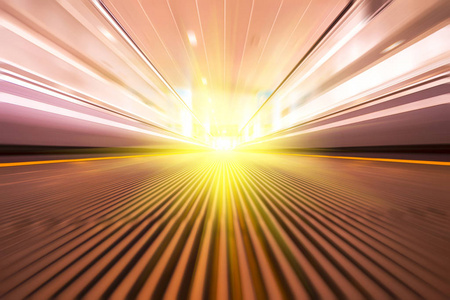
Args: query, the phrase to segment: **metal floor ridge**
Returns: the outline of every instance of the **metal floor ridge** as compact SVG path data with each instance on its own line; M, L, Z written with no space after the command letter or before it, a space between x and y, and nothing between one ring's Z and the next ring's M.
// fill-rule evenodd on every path
M448 252L446 242L448 236L448 204L430 200L426 216L416 216L426 197L383 190L383 184L379 182L380 195L358 183L358 172L368 166L381 174L390 169L394 172L422 172L416 168L444 168L425 166L400 166L384 163L344 161L340 162L317 158L282 157L269 154L245 154L225 155L186 154L172 156L21 167L1 173L0 178L9 178L0 186L1 196L0 250L1 256L0 299L74 299L131 299L393 299L450 299Z

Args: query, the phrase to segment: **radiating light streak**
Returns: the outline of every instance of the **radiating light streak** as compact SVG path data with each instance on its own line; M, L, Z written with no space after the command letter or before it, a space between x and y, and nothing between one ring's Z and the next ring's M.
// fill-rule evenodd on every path
M252 143L246 144L248 145L257 144L285 138L304 134L323 130L357 123L365 121L408 112L450 103L450 99L448 99L447 95L442 95L436 97L418 101L378 111L360 116L349 118L344 120L338 121L304 130L268 139L264 139L260 141Z
M286 91L282 94L278 100L279 101L296 88L307 78L312 75L312 74L335 54L352 38L365 26L366 22L362 21L355 26L352 30L336 43L326 54L322 56L317 63L316 63Z
M273 22L272 23L271 27L265 42L262 50L258 59L256 66L253 66L254 69L257 70L260 64L260 61L264 52L269 39L270 39L271 34L276 22L280 11L283 4L284 0L281 0L280 4ZM248 77L245 81L243 90L245 90L248 84L250 77ZM256 110L257 112L264 104L264 103ZM242 131L243 127L241 130Z
M105 83L110 83L107 80L98 74L97 74L95 70L91 70L89 66L84 64L83 62L78 62L78 58L71 58L72 54L68 53L63 49L56 45L51 46L51 45L43 41L35 36L30 34L19 26L15 25L4 18L0 18L0 25L4 27L17 34L28 41L58 58L89 75ZM131 93L127 90L120 86L120 88L124 90L124 92L130 96L130 98L140 105L146 105L134 96L136 95ZM162 115L159 111L151 107L147 106L146 107L159 114ZM57 83L63 86L68 87L69 89L76 90L70 87L61 83ZM39 74L38 76L45 78L45 77ZM92 96L88 95L90 98L96 98ZM9 64L14 65L13 62ZM152 83L151 85L156 88ZM64 5L63 7L67 9ZM53 81L55 80L47 79ZM31 73L31 71L27 71ZM113 106L113 104L109 104ZM155 90L159 91L158 89Z
M368 96L401 83L415 76L422 74L431 70L439 68L449 62L445 55L445 44L446 38L450 26L446 26L436 31L413 44L392 56L380 62L372 67L340 84L340 85L314 99L314 101L297 109L298 118L304 120L325 111L330 111L334 108ZM434 47L430 49L430 45L435 45L441 43L442 47ZM413 64L410 57L415 57Z
M226 27L227 26L226 17L227 16L226 11L227 7L226 2L227 4L226 0L224 0L224 12L223 16L224 20L224 36L223 40L224 56L223 61L224 59L223 74L223 88L225 91L226 79L226 66L227 68L226 61L226 48L227 50L226 43L226 32L227 34Z
M152 87L154 91L163 97L166 97L166 94L163 93L160 88L157 87L153 81L149 80L148 75L144 74L139 67L137 67L135 63L130 60L127 55L123 55L123 53L115 47L108 45L109 49L115 53L117 57L121 59L133 70L148 84ZM73 4L66 1L59 1L57 2L68 12L78 20L86 29L90 31L93 35L98 36L98 32L95 27L91 26L91 21L87 20L85 15L79 12L73 5ZM113 39L117 42L116 38ZM159 113L156 109L155 111Z
M167 5L169 9L172 19L175 25L181 41L181 45L182 44L188 59L192 68L195 69L195 67L194 63L193 63L190 55L184 41L185 41L178 25L174 16L172 9L170 5L169 0L166 0ZM197 43L197 41L195 38L195 42Z
M105 6L105 12L111 15L112 20L116 22L118 26L123 32L127 36L128 36L130 40L124 40L131 46L129 43L130 42L134 43L137 49L141 50L143 55L147 58L152 65L152 61L155 61L155 59L150 51L146 52L141 49L137 44L145 45L142 41L139 36L135 31L132 26L128 23L126 18L124 18L120 11L116 9L116 8L112 3L111 6L116 12L119 18L122 19L124 26L119 22L115 15L112 14L111 10L103 4L103 0L90 0L93 1L101 1L101 5ZM112 26L115 27L110 22L105 16L106 21ZM159 69L155 66L154 66L157 71ZM128 31L125 30L125 27L127 27ZM132 47L135 51L137 50ZM117 30L119 29L115 28L117 32ZM160 75L164 78L162 74ZM131 32L131 34L127 32ZM123 37L120 33L119 34ZM134 41L137 40L137 42Z
M260 61L264 53L268 42L272 33L272 32L277 20L283 4L285 0L281 0L281 1L276 14L274 20L272 24L265 42L259 57L256 64L255 69L258 68Z
M280 101L290 93L296 88L306 79L310 76L335 54L352 38L365 26L366 22L360 22L346 35L341 39L324 55L320 58L318 62L313 65L306 73L293 83L289 89L285 91L282 95L277 98L277 101Z
M88 103L94 106L98 106L100 105L88 99L67 93L56 88L29 78L23 76L0 67L0 80L8 82L54 97L73 103L84 106ZM85 95L97 101L108 105L119 110L118 114L123 114L129 117L133 118L133 116L146 120L146 122L151 122L147 118L121 107L114 105L113 103L105 102L90 95L86 94ZM167 115L164 114L156 109L150 107L138 100L139 104L163 117L167 118ZM58 82L54 82L70 90L72 90L83 95L83 93L69 86L61 84ZM32 74L53 82L52 80L41 75L37 74L25 69L21 69ZM152 123L164 128L166 126L154 120L151 120ZM121 112L122 111L131 114L128 115ZM8 62L8 64L14 66L14 64Z
M291 39L297 28L303 19L312 2L312 0L310 0L306 8L303 12L301 16L298 20L294 28L287 39L285 44L280 52L281 53L283 53L285 49L289 43Z
M252 120L261 110L267 103L273 99L273 98L283 86L285 86L288 81L303 64L299 63L287 76L277 87L267 99L258 107L256 111L239 131L241 133L249 125ZM351 34L352 36L356 34L369 20L364 20L359 23L356 27L351 30L352 31L343 38L348 40L352 37L347 37ZM285 92L278 100L279 101L292 91L296 87L299 85L295 84L290 88L289 92ZM332 12L337 8L338 2L328 14L327 17L332 14ZM321 26L318 26L315 31L311 38L314 36ZM333 46L336 47L336 52L345 44L339 45L339 49L337 49L337 45ZM352 32L360 25L361 25L358 31ZM329 59L329 56L327 59L325 55L322 59L326 58L323 62L322 63ZM323 18L322 25L326 20L328 18ZM306 78L304 75L301 80ZM351 6L347 6L348 9ZM309 39L306 43L309 43ZM309 58L309 55L305 58ZM318 46L320 47L321 42ZM315 48L311 50L316 50ZM332 47L332 51L334 51ZM337 43L340 44L340 42ZM315 68L315 66L312 67Z
M104 78L98 74L87 65L81 62L74 56L58 46L49 41L44 41L37 35L31 34L20 26L8 20L3 15L0 19L0 27L3 27L19 36L47 52L67 63L89 75L103 82L107 82L105 78Z
M153 65L150 61L142 51L128 35L115 19L111 13L103 3L102 0L91 0L100 12L124 39L135 51L141 58L145 63L155 74L172 93L185 107L192 115L196 121L200 124L205 131L206 131L205 127L190 108L172 87L165 79L161 74Z
M173 64L178 73L183 77L186 77L184 73L179 69L179 65L176 63L165 44L163 40L160 36L158 32L154 26L153 23L149 17L140 0L137 0L138 3L140 7L146 18L150 24L153 30L156 34L159 40L166 52Z
M238 83L240 82L240 77L242 66L243 58L244 58L247 45L248 38L249 32L250 27L253 14L253 12L255 0L252 0L251 11L250 9L249 19L247 24L246 33L245 37L243 50L240 59L235 86L233 94L233 102L235 99L236 95L236 91L238 87Z
M210 67L209 60L206 47L205 40L202 23L201 20L200 12L199 11L198 0L195 0L196 10L199 24L201 33L201 37L204 51L206 60L209 78L210 82L211 82L212 79Z
M392 44L386 48L381 52L383 54L388 52L396 48L400 45L405 42L405 40L401 40L399 41L398 41Z
M45 112L64 116L72 118L86 121L113 127L146 134L160 137L200 146L206 146L194 142L181 139L166 135L132 126L113 121L98 117L52 105L28 99L25 99L14 95L8 94L3 93L0 103L5 103Z
M112 34L106 29L104 27L100 27L99 30L104 36L108 38L108 40L113 41L111 42L116 42L116 40Z

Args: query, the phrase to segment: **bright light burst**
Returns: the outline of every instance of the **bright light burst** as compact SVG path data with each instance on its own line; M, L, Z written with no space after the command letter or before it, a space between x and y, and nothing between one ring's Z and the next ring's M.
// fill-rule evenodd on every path
M218 151L229 151L233 150L236 146L236 142L234 139L227 137L217 137L219 138L215 138L213 142L213 148Z

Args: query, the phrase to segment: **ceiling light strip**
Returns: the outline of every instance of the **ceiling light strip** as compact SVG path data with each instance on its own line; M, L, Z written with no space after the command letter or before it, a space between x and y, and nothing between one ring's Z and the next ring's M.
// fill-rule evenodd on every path
M125 40L146 64L157 76L171 92L185 107L192 115L196 121L200 124L208 135L211 135L206 129L202 122L201 122L190 108L173 88L156 68L145 54L134 41L128 33L122 26L103 2L102 0L92 0L93 3L98 10Z

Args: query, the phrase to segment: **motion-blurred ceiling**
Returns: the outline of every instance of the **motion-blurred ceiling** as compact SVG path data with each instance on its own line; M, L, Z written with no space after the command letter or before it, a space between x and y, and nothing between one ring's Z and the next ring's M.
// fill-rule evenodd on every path
M192 109L202 123L208 127L213 135L220 134L236 135L239 128L243 126L257 109L277 87L318 39L326 29L348 4L349 0L322 0L318 1L306 0L226 0L220 1L198 0L187 1L183 0L148 1L142 0L103 0L102 2L126 32L166 80Z

